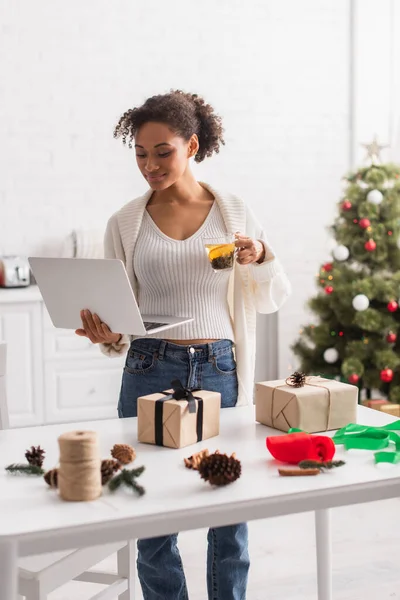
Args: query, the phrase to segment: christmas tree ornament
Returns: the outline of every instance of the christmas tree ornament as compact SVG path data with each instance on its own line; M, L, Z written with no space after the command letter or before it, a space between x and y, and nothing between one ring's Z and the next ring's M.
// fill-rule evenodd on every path
M46 472L43 477L44 477L45 482L52 488L57 488L58 486L58 470L59 469L55 468Z
M352 303L353 308L357 311L362 311L366 310L369 306L369 300L367 296L363 294L358 294L353 298Z
M396 342L397 338L397 337L396 333L392 332L389 332L386 337L386 341L391 344L393 344Z
M127 444L115 444L111 450L111 455L122 464L126 465L134 461L136 457L135 449L131 446Z
M361 144L367 151L367 161L372 165L377 165L381 164L381 151L389 146L386 144L379 144L376 135L372 142L368 144Z
M334 248L332 253L334 258L338 261L344 261L348 259L350 253L348 248L343 245L339 245Z
M346 212L351 210L352 206L352 203L350 201L346 200L344 201L343 201L341 205L341 209Z
M202 479L209 482L211 485L220 486L224 486L237 480L241 475L241 464L233 453L230 457L226 454L222 454L218 451L202 459L198 467L198 471Z
M369 184L366 182L361 178L357 178L357 182L356 182L359 188L362 188L360 189L365 190L369 188Z
M393 313L397 311L399 305L398 304L396 301L392 300L387 304L387 308L389 312Z
M387 368L380 371L380 378L383 382L388 383L392 381L394 374L393 375L393 370L389 368Z
M377 244L376 243L373 239L369 239L364 245L365 250L369 252L373 252L376 248Z
M45 451L39 446L31 446L31 448L25 452L25 457L30 465L41 467L42 467L44 461Z
M324 288L324 290L328 295L332 294L334 290L333 286L329 285Z
M333 364L334 363L338 360L339 356L339 354L336 348L329 348L327 349L326 349L323 355L324 360L329 364Z
M367 229L371 224L370 220L366 218L364 218L359 221L359 226L363 229Z
M116 491L119 487L123 486L135 492L137 495L142 496L145 494L145 488L137 483L136 479L144 472L145 468L144 466L137 468L129 470L125 468L117 475L111 479L108 483L108 487L111 492Z
M376 189L374 189L367 193L367 201L370 202L375 205L379 205L382 203L383 199L383 195L381 191Z
M358 376L355 372L348 377L349 384L357 385L360 379L359 374Z
M383 184L384 189L392 189L394 187L395 183L395 181L393 180L386 180Z
M331 272L333 268L333 263L327 262L329 263L325 263L322 267L322 270L326 272Z
M97 499L102 494L101 477L101 463L97 431L83 431L79 430L65 433L59 436L58 440L60 453L59 459L58 480L58 486L60 497L65 500L70 501L89 501Z
M105 459L101 461L101 482L102 486L106 485L112 478L115 474L121 467L119 461L112 459Z
M201 451L194 454L187 458L184 458L184 462L185 466L189 469L198 470L198 466L204 457L209 456L209 449L205 449Z

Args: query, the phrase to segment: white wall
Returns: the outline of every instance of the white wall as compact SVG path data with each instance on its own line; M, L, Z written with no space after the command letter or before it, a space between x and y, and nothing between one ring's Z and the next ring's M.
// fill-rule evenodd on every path
M94 0L44 0L39 3L28 0L3 0L0 6L0 137L0 253L54 253L70 230L76 227L103 227L110 213L146 188L136 170L133 155L112 137L113 126L123 111L152 94L177 87L203 94L224 115L227 146L220 155L196 168L199 177L241 195L255 208L288 272L294 288L293 296L279 316L280 373L285 376L292 360L288 348L305 317L303 305L314 290L314 274L320 262L329 257L325 227L330 224L340 191L340 179L348 166L349 126L349 0L201 0L184 0L143 2Z

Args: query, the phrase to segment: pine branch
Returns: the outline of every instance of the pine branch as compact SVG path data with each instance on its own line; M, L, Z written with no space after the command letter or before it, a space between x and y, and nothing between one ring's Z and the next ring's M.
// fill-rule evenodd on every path
M345 465L345 462L340 460L336 461L328 461L324 462L312 460L304 460L297 465L302 469L319 468L320 470L329 469Z
M136 478L140 476L144 472L145 468L144 466L138 468L127 470L129 469L124 469L109 482L108 487L112 492L119 488L122 484L134 491L140 496L144 495L145 489L136 482Z
M143 496L145 494L145 490L143 486L139 485L135 480L136 479L132 479L131 481L125 483L127 487L131 487L139 496Z
M110 480L108 484L109 489L113 492L117 490L121 485L123 481L123 479L122 472L121 472Z
M14 463L6 467L6 471L12 474L21 474L41 476L46 472L42 468L36 465Z

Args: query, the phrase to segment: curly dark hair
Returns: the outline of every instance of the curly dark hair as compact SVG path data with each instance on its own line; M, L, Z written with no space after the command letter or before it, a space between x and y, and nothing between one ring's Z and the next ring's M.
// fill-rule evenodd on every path
M171 90L171 92L163 95L158 95L148 98L142 106L130 109L123 114L115 128L114 133L115 138L121 137L124 144L128 143L129 148L132 148L132 142L139 128L147 122L160 122L166 124L178 135L188 141L193 134L197 134L199 141L199 149L194 160L199 163L214 153L219 153L220 145L224 145L222 121L221 117L216 114L212 106L205 103L204 99L196 94L185 93L179 90Z

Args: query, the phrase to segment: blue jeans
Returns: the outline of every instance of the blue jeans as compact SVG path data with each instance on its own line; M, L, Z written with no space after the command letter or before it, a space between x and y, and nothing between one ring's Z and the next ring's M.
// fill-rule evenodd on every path
M208 344L185 346L175 344L152 338L133 340L129 349L124 370L118 408L119 417L133 417L137 415L137 397L169 389L173 379L179 379L183 386L221 392L221 408L236 406L238 386L232 343L227 339ZM207 577L208 600L245 600L249 566L247 524L242 524L210 529L208 533ZM177 534L138 541L138 572L144 600L188 600L188 594L183 566L177 544Z

